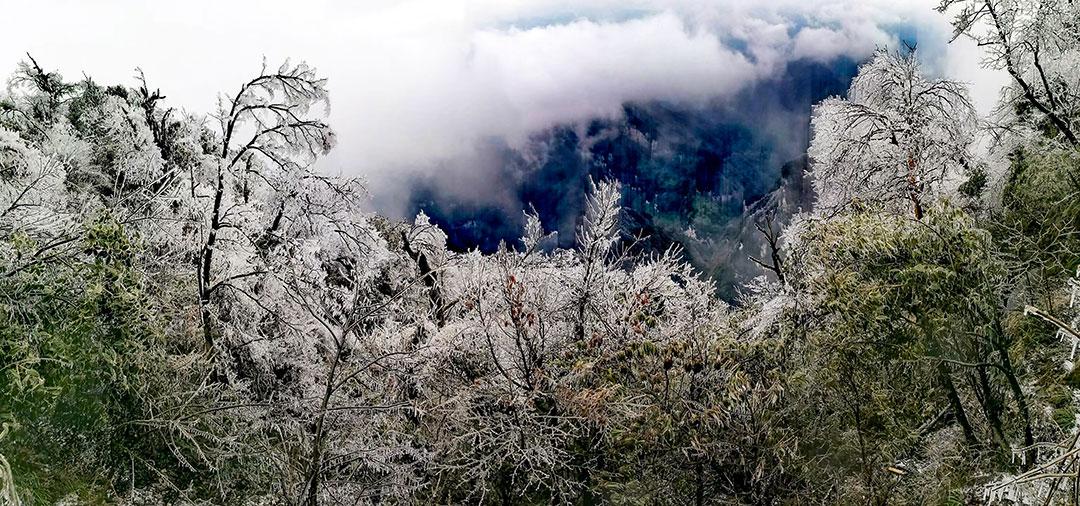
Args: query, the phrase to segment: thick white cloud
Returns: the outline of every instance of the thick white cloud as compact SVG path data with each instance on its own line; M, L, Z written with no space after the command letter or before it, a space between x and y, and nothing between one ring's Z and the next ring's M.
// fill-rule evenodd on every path
M723 46L711 32L687 30L680 19L672 13L662 13L650 17L617 23L601 23L585 20L541 28L479 31L472 39L469 65L473 71L490 79L510 110L520 115L520 126L526 129L540 128L555 122L616 113L623 102L644 99L702 100L737 89L760 76L758 69L745 55Z
M208 0L172 2L90 0L22 2L4 6L5 28L0 34L0 73L9 73L27 50L43 64L74 78L85 72L101 82L132 83L133 67L141 66L153 85L161 87L171 102L192 111L211 112L218 92L230 90L257 69L263 54L273 62L288 57L305 59L330 78L333 124L339 131L340 146L323 167L371 178L374 191L389 190L408 166L466 174L478 141L495 136L514 142L533 129L595 115L615 114L623 101L655 99L701 101L732 94L752 82L775 74L786 62L800 57L826 60L842 55L863 57L879 45L898 44L891 34L903 26L924 42L920 47L940 72L989 84L974 91L983 110L996 93L995 75L978 74L972 47L945 44L948 26L944 18L931 10L936 1L846 0L809 1L679 0L578 1L448 0L351 2L326 0L300 3L288 0L217 2Z

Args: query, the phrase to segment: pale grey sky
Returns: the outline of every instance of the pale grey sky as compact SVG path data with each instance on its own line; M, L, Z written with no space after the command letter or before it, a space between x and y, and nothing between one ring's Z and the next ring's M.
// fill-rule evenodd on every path
M339 147L322 167L370 178L374 192L389 184L402 169L467 155L479 139L498 135L513 143L531 130L595 115L617 114L623 101L655 99L702 101L731 94L755 80L767 78L792 59L867 55L876 45L897 44L890 34L901 28L920 39L920 48L938 73L979 84L972 92L982 112L988 110L1004 77L978 68L978 50L967 40L947 46L948 20L931 10L937 0L767 0L599 0L473 1L447 0L346 2L330 0L302 1L208 1L165 2L144 0L19 0L0 2L6 22L0 34L0 74L9 75L27 50L46 68L57 68L70 80L87 73L101 83L133 84L134 67L142 67L152 86L160 87L171 105L200 113L211 113L220 91L230 91L257 71L264 54L273 66L286 57L305 60L329 78L332 107L330 122L339 132Z

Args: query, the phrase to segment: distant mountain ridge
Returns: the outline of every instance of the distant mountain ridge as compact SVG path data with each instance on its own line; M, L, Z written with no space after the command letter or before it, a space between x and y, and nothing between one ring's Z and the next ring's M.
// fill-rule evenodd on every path
M859 62L840 59L828 64L805 61L790 63L780 78L761 82L730 99L702 106L655 102L625 104L621 117L558 126L534 134L517 150L495 140L488 148L495 161L498 182L511 186L512 203L501 201L462 203L441 190L437 180L419 180L411 187L409 213L423 211L447 231L449 247L461 251L471 249L494 250L500 241L514 242L521 236L522 210L535 209L547 231L558 232L558 246L572 246L589 178L618 180L622 185L627 231L651 236L649 246L656 249L679 243L695 265L718 280L722 293L731 295L734 286L761 272L746 257L760 248L753 222L766 209L775 209L778 221L785 222L797 209L808 207L811 201L804 178L811 106L825 97L844 94Z

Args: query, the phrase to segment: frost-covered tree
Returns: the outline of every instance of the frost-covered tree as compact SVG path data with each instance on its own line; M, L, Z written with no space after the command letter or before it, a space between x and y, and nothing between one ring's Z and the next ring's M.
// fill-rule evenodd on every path
M1080 116L1080 98L1076 93L1080 78L1075 70L1080 60L1080 6L1070 0L941 0L938 10L945 13L953 13L954 38L964 36L972 38L986 52L985 63L991 68L1007 70L1014 85L1005 91L1001 104L1007 119L1015 120L1045 131L1049 139L1059 139L1072 148L1080 147L1077 121ZM1008 121L1002 126L1007 131L1015 130L1015 121Z
M140 74L140 88L101 87L89 79L70 86L58 75L44 72L35 64L22 66L0 115L5 213L0 219L6 273L13 280L60 265L80 265L89 223L104 213L134 239L124 263L148 279L147 304L161 304L159 325L177 334L171 343L181 355L194 349L187 337L197 335L215 351L217 366L210 369L205 355L183 358L172 371L175 389L143 399L146 417L133 424L169 438L173 455L187 470L214 469L214 477L200 484L202 491L215 490L224 501L238 491L237 474L259 491L308 503L378 495L400 497L408 494L412 463L423 461L398 429L407 407L391 358L405 357L402 332L416 315L414 283L394 274L389 294L373 289L373 283L396 258L359 206L364 193L357 181L320 174L309 167L315 155L330 148L334 138L324 122L308 117L311 108L325 101L325 82L304 64L264 72L223 103L220 123L225 136L214 136L197 117L159 109L160 93L151 93ZM157 457L142 469L169 474Z
M266 273L269 269L258 260L290 234L290 221L305 218L291 214L311 200L302 190L316 189L347 202L357 195L356 189L319 176L310 169L315 158L333 148L335 136L329 126L314 114L313 108L327 105L326 80L317 76L314 69L303 63L293 65L287 61L275 70L264 64L259 75L241 86L235 95L221 97L215 118L220 126L220 149L211 167L202 167L207 173L193 175L191 190L200 220L197 240L199 245L198 276L203 334L208 346L214 345L214 295L237 280ZM322 215L338 204L315 203Z
M619 213L620 187L617 183L597 184L590 179L590 193L586 200L586 209L583 226L579 230L577 236L578 248L576 252L583 271L581 278L577 283L577 317L575 325L575 335L578 340L586 340L586 326L592 294L598 283L602 282L603 270L615 260L608 257L619 238Z
M451 484L463 479L466 488L436 489L437 494L464 494L456 500L489 500L512 501L533 497L571 500L582 493L587 467L572 450L588 435L585 421L567 411L563 389L575 356L587 344L581 340L583 314L594 318L597 306L606 303L598 282L612 270L603 257L617 238L618 190L614 183L595 184L580 235L584 252L557 251L549 255L535 248L544 236L536 216L530 216L524 240L525 250L520 252L504 247L492 257L472 253L458 260L458 268L446 286L453 287L461 318L446 325L430 344L434 378L426 383L434 399L446 398L433 415L442 420L437 431L449 436L435 443L437 469ZM565 279L586 280L587 289L567 290ZM591 334L593 344L604 340L599 334Z
M32 135L41 135L60 119L61 108L66 104L75 88L73 84L66 82L58 72L49 72L44 70L33 57L27 54L27 61L20 61L16 71L8 83L8 104L5 111L28 122Z
M811 162L810 172L817 197L816 210L821 213L835 212L858 202L898 209L907 208L918 220L922 217L925 201L939 194L942 181L974 165L970 148L977 119L964 86L956 81L926 78L914 49L902 53L881 49L860 68L845 98L830 98L815 106L812 121L813 135L809 151Z

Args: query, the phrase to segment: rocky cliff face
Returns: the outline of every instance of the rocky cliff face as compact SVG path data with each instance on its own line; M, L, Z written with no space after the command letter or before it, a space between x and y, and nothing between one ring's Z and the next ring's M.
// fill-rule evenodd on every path
M741 215L726 222L723 231L704 238L683 237L678 241L686 251L690 261L715 279L721 295L729 299L737 296L737 288L757 276L764 274L774 279L773 274L752 261L751 256L769 263L770 251L765 233L772 227L772 233L778 233L784 229L796 213L810 209L814 198L812 188L806 176L807 160L805 156L784 164L776 187L767 194L747 207Z

